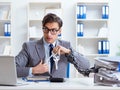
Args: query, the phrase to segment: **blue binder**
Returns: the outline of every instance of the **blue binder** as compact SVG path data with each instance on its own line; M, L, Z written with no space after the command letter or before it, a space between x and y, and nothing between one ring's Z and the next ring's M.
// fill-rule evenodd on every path
M82 23L78 23L77 26L77 35L78 37L82 37L83 35L83 24Z
M86 6L84 5L77 5L77 19L86 19Z
M102 54L102 41L98 41L98 54Z
M102 41L98 41L98 54L109 54L110 52L109 41L107 40L100 40Z
M102 7L102 19L108 19L109 17L109 6L106 5Z
M4 23L4 36L11 36L11 24L9 23Z

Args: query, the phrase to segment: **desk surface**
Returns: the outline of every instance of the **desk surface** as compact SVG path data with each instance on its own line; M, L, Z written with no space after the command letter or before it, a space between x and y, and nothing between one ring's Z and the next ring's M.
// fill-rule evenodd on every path
M48 81L38 82L27 82L27 83L26 85L16 86L0 86L0 90L66 90L64 89L73 90L105 90L103 89L108 90L120 90L120 87L115 87L101 86L95 86L93 82L93 78L68 78L70 79L65 79L65 82L61 83L52 83ZM21 79L18 79L18 81L21 81Z

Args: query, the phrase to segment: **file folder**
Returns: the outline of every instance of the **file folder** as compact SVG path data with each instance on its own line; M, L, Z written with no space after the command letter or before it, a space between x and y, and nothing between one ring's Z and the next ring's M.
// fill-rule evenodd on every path
M86 19L86 7L87 6L83 5L83 14L82 18L85 19Z
M104 60L107 59L108 57L97 57L95 58L95 65L96 67L102 67L102 68L110 69L110 70L117 70L118 67L118 63L117 62L111 62L112 61ZM104 59L104 58L106 58Z
M61 37L63 35L59 34L58 37Z
M98 41L98 54L102 54L102 42L100 41Z
M80 17L80 7L81 6L77 5L77 12L76 10L77 14L77 19L81 18Z
M108 40L100 40L102 41L98 41L98 54L109 54L110 52L110 46L108 45L110 45Z
M102 7L102 19L108 19L109 17L109 7L106 5Z
M86 19L86 6L84 5L77 5L77 19Z
M109 17L109 8L110 7L106 6L106 19L110 18Z
M83 24L82 23L78 23L77 26L77 36L79 37L83 36Z
M120 67L120 56L112 56L110 57L99 57L95 58L95 68L99 68L97 73L94 74L94 83L98 85L103 85L112 86L116 86L120 87L120 71L119 73Z
M80 10L80 19L84 18L83 17L83 6L81 5L79 6Z
M106 42L106 54L109 54L110 50L110 46L108 45L110 45L108 39Z
M7 31L8 27L8 24L6 22L4 25L4 36L9 36L7 35L8 29Z
M106 54L106 41L102 41L102 54Z
M7 33L8 31L8 36L11 36L11 25L12 24L8 23L8 28Z
M11 24L9 23L4 23L4 36L11 36Z

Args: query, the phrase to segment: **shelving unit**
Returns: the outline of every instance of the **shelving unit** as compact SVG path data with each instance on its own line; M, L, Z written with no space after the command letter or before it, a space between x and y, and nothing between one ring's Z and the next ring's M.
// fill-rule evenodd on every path
M43 33L42 30L42 20L44 16L48 13L54 13L58 15L60 15L60 18L62 14L61 3L59 2L30 2L28 6L28 41L31 40L40 39Z
M12 35L12 31L11 26L12 22L11 17L11 6L12 6L10 2L0 2L0 55L8 55L12 54L11 49L11 41L12 37L11 39Z
M91 67L94 66L94 59L95 57L104 56L108 56L110 52L109 43L110 45L109 38L109 10L108 6L109 8L109 0L82 0L78 2L77 1L76 8L76 50L77 50L81 53L85 55L90 60L91 66ZM98 42L100 42L101 41L105 41L107 42L106 47L107 45L107 49L109 49L109 52L105 53L99 53L99 49L98 49L100 46ZM102 16L104 11L103 8L103 7L107 7L106 11L108 16L106 17L104 17ZM79 16L83 14L86 16ZM81 33L77 33L80 31L81 31ZM81 10L84 9L83 11ZM82 26L79 26L80 25Z

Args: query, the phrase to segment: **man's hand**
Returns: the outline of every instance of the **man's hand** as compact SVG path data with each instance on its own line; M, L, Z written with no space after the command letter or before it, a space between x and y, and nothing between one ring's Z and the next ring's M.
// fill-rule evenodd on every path
M64 47L59 45L60 46L57 46L53 48L53 51L56 55L56 53L59 54L69 54L71 51L68 49Z
M36 66L32 68L32 74L41 74L47 72L48 72L48 65L45 63L43 64L41 59L41 62Z

